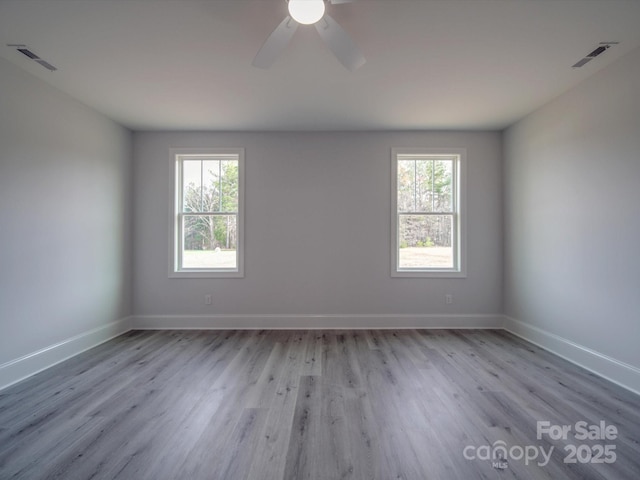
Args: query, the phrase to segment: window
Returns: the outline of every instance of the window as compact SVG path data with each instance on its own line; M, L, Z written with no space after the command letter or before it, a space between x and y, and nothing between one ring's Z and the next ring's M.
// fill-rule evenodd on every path
M466 152L462 149L433 150L429 149L392 149L392 276L405 277L465 277L464 238L464 194L463 183Z
M244 149L181 149L171 151L175 171L172 216L173 232L170 257L170 277L243 277L243 199Z

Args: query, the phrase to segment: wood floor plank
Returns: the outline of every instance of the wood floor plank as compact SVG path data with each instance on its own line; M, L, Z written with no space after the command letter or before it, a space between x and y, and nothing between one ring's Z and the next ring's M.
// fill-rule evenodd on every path
M518 479L637 480L640 476L640 397L505 332L463 330L400 330L256 331L158 331L130 332L0 392L0 479L73 480L204 480L393 479L420 480ZM602 420L618 429L618 437L610 441L537 438L537 421L572 425L581 420L595 425ZM465 449L498 446L553 449L547 465L528 464L521 458L508 458L502 466L492 458L464 458ZM584 444L587 449L608 443L614 446L617 457L614 463L565 462L567 446Z
M322 375L322 341L323 339L321 331L308 331L307 347L305 353L303 369L301 374L307 376L318 376Z
M293 421L291 427L284 473L284 478L313 479L320 466L320 460L316 454L320 447L319 442L321 402L320 379L315 376L301 376Z
M316 408L320 408L320 417L318 438L317 457L324 460L317 462L313 477L318 478L324 474L330 478L349 479L355 478L353 458L349 454L349 447L347 435L347 424L344 405L344 390L350 390L339 385L320 382L320 405Z
M262 400L271 404L263 433L263 440L260 448L255 454L247 478L258 480L274 480L283 479L286 463L299 388L300 379L305 368L300 350L297 346L303 344L300 342L290 342L286 355L287 360L280 370L274 398Z
M261 448L263 437L263 432L268 411L267 409L253 408L249 408L244 410L233 433L227 440L233 448L229 453L228 458L223 461L220 470L220 478L231 480L245 480L250 470L252 458L257 450Z
M425 426L414 404L408 401L411 396L410 390L412 387L407 379L403 378L401 370L387 350L383 347L377 350L371 350L362 358L361 367L364 387L370 394L369 399L372 406L372 415L376 440L375 447L379 460L374 463L376 478L397 478L402 479L427 478L428 467L419 460L423 454L420 443L412 443L409 432L416 424ZM381 345L384 333L375 332L373 336Z

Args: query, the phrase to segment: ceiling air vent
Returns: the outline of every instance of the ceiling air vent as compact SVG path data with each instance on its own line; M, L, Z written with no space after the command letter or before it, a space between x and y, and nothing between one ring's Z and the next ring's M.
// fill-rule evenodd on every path
M609 49L611 46L619 44L619 42L600 42L599 46L592 51L586 56L573 65L572 68L579 68L583 66Z
M17 48L18 51L28 57L34 60L36 60L40 58L35 54L26 48Z
M609 47L610 49L610 45L602 45L587 55L587 57L594 58L605 52Z
M28 48L23 44L7 44L8 47L14 48L21 53L30 59L33 60L50 71L55 71L58 69L52 65L48 62L42 59L36 54Z

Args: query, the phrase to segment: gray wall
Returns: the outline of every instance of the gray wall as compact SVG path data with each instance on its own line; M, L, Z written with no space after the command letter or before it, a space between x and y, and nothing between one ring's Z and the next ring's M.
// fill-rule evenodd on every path
M131 208L130 202L131 178L131 136L130 132L0 58L0 364L125 317L130 314Z
M226 314L432 314L451 313L492 314L501 312L502 245L500 189L501 139L497 132L457 133L438 132L424 133L179 133L135 132L134 137L135 249L134 310L135 315ZM468 149L468 277L463 279L390 278L390 197L391 147L436 147L463 147ZM171 161L168 150L173 147L246 147L246 168L245 277L241 279L168 279L168 256ZM445 305L445 292L454 294L454 305ZM204 294L212 294L213 305L204 305Z
M507 130L504 136L505 282L505 313L511 317L633 365L640 366L640 169L640 49L637 49Z

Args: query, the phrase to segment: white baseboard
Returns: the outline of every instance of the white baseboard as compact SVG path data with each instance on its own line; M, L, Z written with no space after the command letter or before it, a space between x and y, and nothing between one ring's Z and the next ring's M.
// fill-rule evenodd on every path
M618 360L554 334L510 317L504 315L504 326L505 330L561 357L636 394L640 395L640 369L634 366Z
M127 317L78 335L15 359L0 365L0 390L74 356L109 340L130 330L131 322L131 317Z
M502 329L503 319L501 314L457 315L373 314L319 315L289 315L142 315L132 317L131 329L410 329L436 328L451 329Z

